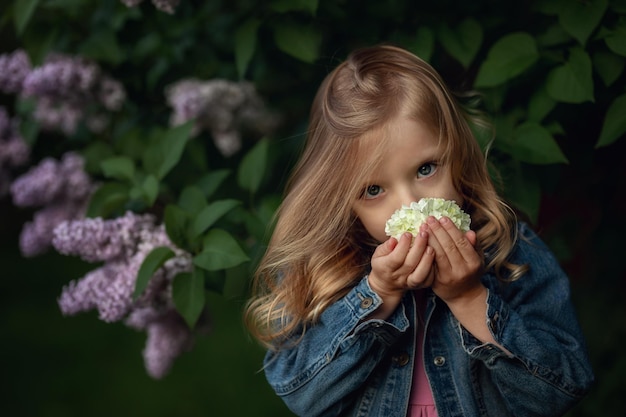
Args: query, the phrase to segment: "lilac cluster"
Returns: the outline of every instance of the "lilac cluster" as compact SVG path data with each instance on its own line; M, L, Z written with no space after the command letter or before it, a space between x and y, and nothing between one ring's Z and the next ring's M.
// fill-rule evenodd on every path
M194 341L193 334L180 315L173 309L160 313L151 307L134 310L125 321L128 326L147 332L146 344L143 353L145 368L149 375L156 379L161 379L168 373L175 359L183 353L191 349Z
M72 135L76 130L80 122L84 122L88 129L96 133L101 132L108 125L108 114L121 108L126 98L126 92L121 83L104 74L97 64L84 58L55 53L48 55L41 66L33 68L24 51L18 50L10 54L0 55L0 90L9 93L15 93L24 98L36 98L36 107L33 117L45 131L58 131L66 135Z
M30 72L32 68L30 60L27 54L22 50L17 50L12 53L0 55L0 91L9 94L13 94L20 93L22 89L22 85L26 77Z
M171 282L178 273L190 271L192 267L190 255L174 246L167 236L163 225L156 225L154 217L127 212L124 216L107 220L96 218L62 222L54 231L53 245L62 254L78 256L89 262L103 262L102 266L64 287L58 301L61 311L67 316L94 309L98 311L99 318L106 322L124 321L130 327L147 332L148 338L143 354L146 370L153 378L162 378L172 366L174 360L182 353L190 348L193 342L192 332L174 308L171 296ZM146 289L137 299L133 300L133 294L139 269L148 254L155 248L162 246L170 247L177 255L167 261L152 277Z
M266 134L275 128L278 123L278 117L267 110L265 105L252 84L247 82L235 82L219 79L205 81L194 79L185 79L167 87L165 94L169 105L174 109L170 119L171 125L178 125L195 119L194 136L206 129L210 133L217 148L224 156L230 156L239 151L242 145L240 131L245 128Z
M4 196L9 190L9 186L12 180L12 170L23 165L29 160L30 154L30 148L20 135L18 125L19 121L11 118L3 106L0 106L0 197Z
M40 207L38 211L34 213L33 220L24 224L20 237L20 248L23 255L29 257L41 254L49 249L52 241L54 228L63 221L75 219L84 217L86 206L93 189L93 184L89 176L84 172L84 160L80 155L68 151L59 162L52 158L45 158L41 162L19 177L11 185L10 189L14 205L21 207Z
M179 4L181 0L152 0L153 5L159 10L165 12L169 14L174 14L176 8ZM128 7L136 7L144 1L142 0L121 0L122 3Z

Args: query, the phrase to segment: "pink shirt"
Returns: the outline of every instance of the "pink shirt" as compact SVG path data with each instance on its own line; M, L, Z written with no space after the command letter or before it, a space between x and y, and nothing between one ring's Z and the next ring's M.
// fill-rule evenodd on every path
M409 409L407 417L437 417L437 413L431 388L424 369L423 349L424 337L424 322L423 318L425 310L426 301L424 290L414 291L419 319L417 321L418 330L416 348L416 355L414 363L413 381L409 403Z

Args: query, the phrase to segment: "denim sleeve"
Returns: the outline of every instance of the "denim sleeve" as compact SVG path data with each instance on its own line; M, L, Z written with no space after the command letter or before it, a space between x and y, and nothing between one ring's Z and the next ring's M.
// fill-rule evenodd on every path
M307 329L297 344L266 353L264 370L269 383L274 390L295 414L310 416L328 416L341 415L349 406L349 400L352 393L361 386L385 355L390 345L404 332L410 327L404 305L401 304L387 320L369 320L365 318L381 305L382 301L370 287L366 277L344 297L329 307L322 313L320 321Z
M545 404L550 404L550 415L556 415L555 410L567 410L589 390L594 378L581 331L570 298L569 280L548 248L526 225L520 225L521 239L514 252L512 262L519 264L528 264L531 270L516 281L506 284L500 282L493 277L484 281L489 290L486 321L494 338L508 353L490 344L483 344L462 328L460 332L463 346L469 355L485 364L490 373L489 380L496 382L497 389L506 400L523 415L542 415L541 406L546 413Z

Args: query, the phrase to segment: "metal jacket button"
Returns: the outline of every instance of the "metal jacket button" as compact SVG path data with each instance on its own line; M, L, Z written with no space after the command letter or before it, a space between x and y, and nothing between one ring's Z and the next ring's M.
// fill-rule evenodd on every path
M408 364L410 359L408 353L404 352L394 356L392 360L398 365L400 366L404 366Z
M371 297L367 297L363 299L362 298L361 305L360 303L361 308L366 309L373 305L373 300Z
M443 366L445 362L445 357L441 356L436 356L434 359L434 364L437 366Z

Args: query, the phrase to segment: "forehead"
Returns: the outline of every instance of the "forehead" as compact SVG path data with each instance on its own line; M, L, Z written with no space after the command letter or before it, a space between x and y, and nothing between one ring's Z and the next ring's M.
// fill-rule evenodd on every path
M419 159L424 158L432 158L442 153L444 148L439 134L422 122L403 116L394 119L377 129L371 131L361 137L358 152L359 161L373 168L372 172L378 170L402 157Z

